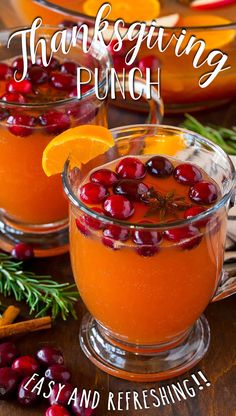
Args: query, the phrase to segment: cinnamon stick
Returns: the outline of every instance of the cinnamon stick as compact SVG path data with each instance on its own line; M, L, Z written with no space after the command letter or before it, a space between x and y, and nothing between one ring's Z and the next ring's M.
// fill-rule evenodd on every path
M49 316L46 317L38 318L37 319L29 320L13 324L1 326L0 329L0 339L11 336L21 334L33 332L51 328L52 324L52 318Z
M0 319L0 327L3 326L8 325L14 322L14 321L19 314L20 313L20 309L14 306L15 305L10 305L5 311Z

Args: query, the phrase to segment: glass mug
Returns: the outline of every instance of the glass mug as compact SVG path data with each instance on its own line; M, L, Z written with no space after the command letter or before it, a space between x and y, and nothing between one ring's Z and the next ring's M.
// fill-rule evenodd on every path
M234 196L235 178L235 169L229 157L219 147L197 134L180 128L152 125L134 125L111 130L115 140L115 146L105 154L91 161L80 169L71 166L68 159L63 174L64 189L70 201L70 249L73 272L78 289L85 304L90 313L84 316L80 331L80 344L87 357L102 370L114 376L135 381L154 381L174 377L193 367L205 354L209 346L210 334L208 323L202 313L210 302L224 298L236 291L236 279L230 279L226 272L222 272L226 234L227 213ZM160 153L173 156L179 161L191 162L202 168L218 185L221 192L221 198L204 212L190 219L179 219L172 223L144 224L126 222L107 217L86 206L77 196L79 187L91 170L127 155L144 156ZM148 257L138 255L131 240L116 243L116 251L102 243L102 231L90 229L86 220L87 232L81 233L76 222L83 224L85 214L90 219L100 221L103 226L114 225L131 233L137 230L162 232L170 229L199 224L199 220L207 220L207 225L200 229L201 239L199 244L188 249L180 249L180 243L176 242L165 243L161 242L156 255ZM170 151L161 152L163 137L171 141ZM181 136L182 146L175 145ZM184 237L184 242L188 243L192 239Z
M40 99L35 95L33 102L7 102L0 98L0 163L1 169L0 192L0 248L10 252L14 245L20 241L32 244L36 256L46 256L60 254L68 250L68 203L63 192L60 175L47 178L42 169L42 154L45 147L56 135L69 128L84 124L94 124L107 126L107 100L100 101L96 95L92 84L83 92L81 100L77 99L76 85L71 96L71 90L52 88L50 78L46 84L33 85L33 88L40 88ZM112 64L110 56L106 48L94 41L88 54L83 53L82 40L78 38L76 47L71 48L67 56L59 52L53 56L61 62L72 61L91 70L99 67L99 75L98 86L99 96L104 96L106 85L106 71L110 69ZM18 35L12 40L8 49L6 45L9 37L14 30L0 31L0 56L2 61L10 65L15 58L21 54L21 43ZM153 98L147 101L150 107L149 118L154 122L159 122L162 116L163 108L155 89L152 88ZM40 38L45 38L48 46L52 35L58 28L43 27L36 31L36 41ZM136 79L134 83L134 90L145 97L147 90L143 81ZM9 79L1 81L1 98L5 91ZM48 116L46 127L39 119ZM28 120L33 116L34 120L34 125L28 125ZM19 118L14 120L14 125L10 124L17 113ZM68 32L68 42L70 39L70 32ZM126 80L126 89L129 87ZM59 70L56 66L55 71Z

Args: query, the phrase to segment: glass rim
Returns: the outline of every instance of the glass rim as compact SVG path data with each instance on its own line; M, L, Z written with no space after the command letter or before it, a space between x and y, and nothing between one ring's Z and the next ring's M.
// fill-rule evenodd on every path
M81 17L86 19L87 21L94 22L95 18L92 16L87 15L81 12L79 12L75 11L63 6L58 5L48 0L33 0L37 3L43 6L52 10L52 9L57 12L66 14L69 18L70 16L75 17ZM188 29L205 30L219 30L224 28L225 29L236 29L236 21L226 24L222 25L198 26L176 26L172 28L171 27L163 26L166 29L180 29L184 28ZM125 23L125 28L127 28L136 21L129 23ZM108 20L112 23L116 22L113 20ZM155 20L155 17L154 19L151 20ZM75 24L76 26L76 21Z
M59 107L63 105L79 102L92 96L95 95L95 86L90 89L81 95L81 98L75 97L71 97L58 100L54 101L50 101L43 103L42 102L30 103L8 102L0 99L0 105L4 107L13 108L18 108L19 106L23 109L34 109L36 110L42 108L53 107L51 106ZM111 68L112 66L112 58L110 53L108 49L101 43L97 41L92 41L92 37L88 37L92 48L98 47L103 50L106 51L108 67ZM13 33L18 30L29 29L29 27L24 25L22 26L18 26L11 28L5 28L0 30L0 36L5 33L9 33L9 34ZM42 29L44 28L56 31L60 28L57 26L44 24L39 28ZM97 88L100 89L105 85L106 81L106 76L99 82ZM81 33L78 39L82 38ZM90 55L90 52L84 54Z
M116 225L124 228L137 229L150 229L161 230L187 226L189 225L205 219L217 212L220 208L224 206L229 199L231 198L236 181L236 171L233 163L228 154L223 151L219 146L200 135L190 130L168 125L142 124L134 124L110 129L111 133L121 132L123 130L131 130L141 128L145 129L152 128L161 128L174 131L183 132L194 137L202 144L209 146L221 154L228 161L232 176L230 190L224 195L213 205L208 208L203 212L193 217L186 219L181 219L171 222L161 222L148 224L148 223L141 224L133 222L115 219L99 213L85 205L75 194L72 189L68 176L68 172L70 160L69 157L65 163L62 175L62 179L64 191L72 205L84 212L84 213L109 225Z

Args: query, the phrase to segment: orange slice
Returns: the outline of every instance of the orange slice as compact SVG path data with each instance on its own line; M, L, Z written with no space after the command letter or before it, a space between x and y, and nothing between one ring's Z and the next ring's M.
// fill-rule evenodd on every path
M216 29L209 30L205 29L203 31L199 30L194 31L194 30L187 29L187 34L193 34L199 39L203 39L206 43L206 49L218 49L233 41L235 37L235 30L225 29L214 30ZM180 26L186 27L192 27L199 26L197 27L206 26L221 26L233 23L229 20L219 16L209 15L202 15L192 15L181 17L181 21L177 24Z
M176 156L177 153L185 148L186 148L186 146L184 138L180 135L172 135L168 136L164 135L162 136L147 136L145 139L145 146L143 152L145 154L157 154L171 156Z
M109 4L111 5L112 9L109 15L109 19L114 20L121 18L127 23L131 23L135 21L144 21L151 20L159 16L160 12L160 4L159 0L108 0ZM105 3L104 0L86 0L83 6L83 10L85 14L92 16L96 16L99 8Z
M75 127L68 130L55 137L46 147L43 153L42 160L42 166L44 171L47 176L51 176L62 172L65 162L69 157L73 165L78 167L99 155L104 153L114 145L114 139L110 131L105 127L94 125L83 125L81 126Z

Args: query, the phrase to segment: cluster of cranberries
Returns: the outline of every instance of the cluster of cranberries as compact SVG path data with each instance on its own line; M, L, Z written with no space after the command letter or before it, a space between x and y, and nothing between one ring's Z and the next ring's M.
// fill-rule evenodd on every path
M14 78L14 74L16 70L18 78L23 69L23 57L17 57L10 66L4 62L0 62L0 81L5 82L5 92L0 98L4 104L1 104L0 113L0 121L5 121L10 132L17 136L29 136L35 126L42 126L48 134L57 134L67 129L71 126L72 121L71 117L78 118L83 117L79 110L82 107L68 106L62 110L53 110L44 111L36 116L28 113L23 113L20 104L45 104L48 102L53 102L62 100L66 98L73 98L77 96L77 83L76 78L77 64L72 61L60 62L53 56L47 68L39 57L34 65L28 59L28 70L26 79L17 82ZM19 110L7 105L7 103L19 104ZM89 86L85 86L82 92L86 92Z
M114 171L104 168L92 172L90 176L90 181L81 186L80 191L80 198L84 203L93 207L93 211L118 220L127 220L132 217L138 204L149 204L145 196L148 195L149 187L144 181L144 177L149 175L158 179L166 178L173 176L178 183L189 187L188 195L191 202L190 206L184 211L184 218L188 219L206 211L205 205L209 205L216 201L218 197L218 190L215 184L212 182L204 180L201 170L193 164L187 163L180 164L175 167L170 160L161 156L154 156L144 164L141 160L135 157L126 157L119 161ZM200 220L194 225L189 225L171 229L171 228L162 233L154 230L147 230L141 229L130 232L127 228L116 225L107 225L101 221L88 215L84 215L80 218L76 219L77 228L86 236L90 235L90 230L102 230L103 235L102 241L106 246L116 249L120 246L117 242L126 242L130 237L137 247L138 254L145 256L153 256L159 249L159 245L163 238L171 242L178 243L182 249L191 249L200 243L201 239L199 228L203 227L209 219ZM147 220L145 221L139 221L140 226L144 223L153 223ZM93 206L95 204L100 204L100 207Z
M37 389L33 390L40 378L33 380L32 376L35 372L45 378L48 382L52 381L56 382L48 399L51 406L45 411L45 416L69 416L72 414L76 416L92 416L92 409L88 408L84 408L80 406L79 400L74 402L69 410L67 406L68 401L73 391L73 386L70 384L71 374L64 365L64 358L60 350L54 347L48 346L42 348L38 350L35 357L31 356L20 356L17 348L15 344L11 342L0 343L0 399L7 399L17 395L17 401L23 406L29 407L35 404L41 399ZM59 383L66 386L59 392Z

